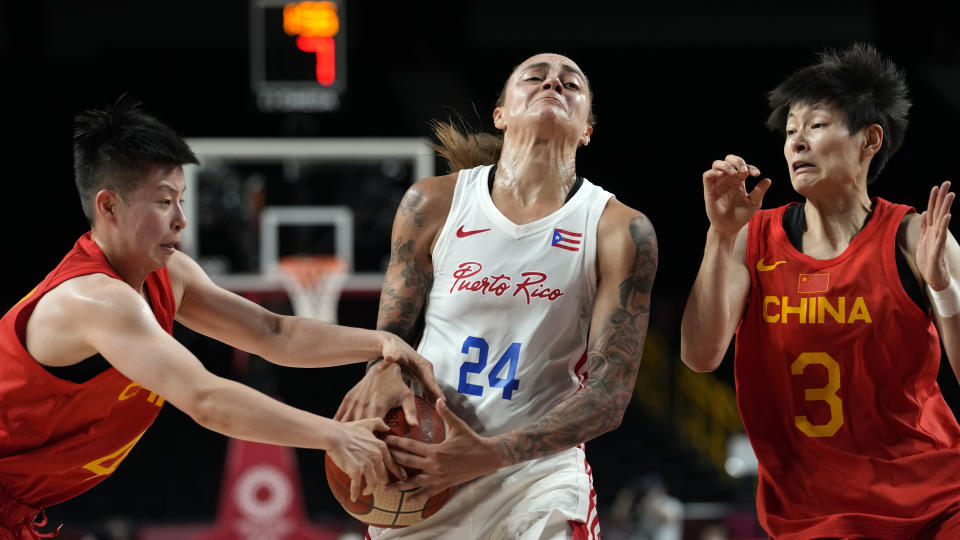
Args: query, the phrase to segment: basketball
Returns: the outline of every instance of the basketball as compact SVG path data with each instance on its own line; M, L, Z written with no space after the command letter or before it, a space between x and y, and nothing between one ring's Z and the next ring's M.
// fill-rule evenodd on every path
M405 491L391 492L384 490L375 490L369 495L360 495L356 501L350 501L350 477L335 464L328 454L325 459L326 477L331 490L338 501L348 513L359 520L372 526L388 528L400 528L416 524L434 514L446 503L453 491L452 487L415 506L406 502L411 493ZM409 438L428 443L438 443L445 439L445 429L443 421L433 405L420 397L416 397L417 413L419 425L413 426L408 424L402 408L398 407L390 410L383 419L390 429L389 433L378 434L382 439L390 434ZM405 468L409 478L419 473L418 469Z

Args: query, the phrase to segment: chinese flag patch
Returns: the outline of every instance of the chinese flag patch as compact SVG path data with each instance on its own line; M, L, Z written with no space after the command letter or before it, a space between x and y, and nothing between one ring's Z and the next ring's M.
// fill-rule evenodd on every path
M828 291L829 283L829 273L817 273L815 274L799 274L798 293L824 293Z

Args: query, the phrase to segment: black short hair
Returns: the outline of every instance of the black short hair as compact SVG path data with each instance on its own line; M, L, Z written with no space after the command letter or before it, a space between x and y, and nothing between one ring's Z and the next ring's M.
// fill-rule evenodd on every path
M151 168L159 165L180 166L189 163L198 165L198 160L183 138L165 124L143 111L140 103L124 94L113 104L83 112L75 117L73 139L75 181L81 200L83 211L89 222L93 222L96 193L103 189L115 190L122 196L135 189L145 178Z
M817 62L796 71L767 94L771 112L765 124L772 130L783 134L789 109L795 104L825 102L838 107L845 115L848 129L853 133L870 124L879 124L884 132L883 144L871 162L868 171L868 184L874 181L890 158L901 146L908 123L908 113L911 106L904 74L891 60L884 58L871 44L857 43L842 51L828 49L817 55Z

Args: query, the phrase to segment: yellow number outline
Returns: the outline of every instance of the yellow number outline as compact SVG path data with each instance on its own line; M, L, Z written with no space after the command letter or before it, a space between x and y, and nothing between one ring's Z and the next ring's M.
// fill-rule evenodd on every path
M108 455L90 462L82 467L94 473L88 480L101 476L112 474L123 460L124 460L145 432L144 430L135 438L114 452Z
M826 368L828 377L827 385L822 388L806 388L804 396L806 401L825 401L830 409L830 420L824 424L812 424L806 415L795 416L795 424L797 428L809 437L829 437L834 435L844 423L842 401L837 394L840 387L840 366L829 354L822 352L807 352L801 354L791 365L791 375L801 375L810 364L822 365Z

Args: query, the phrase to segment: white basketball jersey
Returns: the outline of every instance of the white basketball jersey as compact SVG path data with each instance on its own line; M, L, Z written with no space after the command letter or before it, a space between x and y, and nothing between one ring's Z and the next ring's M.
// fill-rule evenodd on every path
M489 165L459 172L449 213L433 251L434 280L425 311L425 330L418 351L431 362L450 409L481 435L492 436L534 422L582 386L588 329L597 287L596 258L597 226L611 194L585 180L577 192L557 212L529 224L515 225L500 213L491 200L488 185ZM424 540L438 538L540 538L536 523L557 512L568 520L595 523L596 511L592 480L581 445L544 458L520 463L457 487L452 497L438 513L418 525L396 530L369 528L370 537Z
M489 165L459 172L449 215L439 235L433 254L434 280L426 308L425 329L418 351L434 364L435 374L451 409L481 435L495 435L532 423L580 388L589 325L597 286L596 247L598 221L611 194L585 180L570 200L550 216L519 226L506 219L494 205L488 188Z

